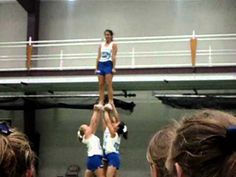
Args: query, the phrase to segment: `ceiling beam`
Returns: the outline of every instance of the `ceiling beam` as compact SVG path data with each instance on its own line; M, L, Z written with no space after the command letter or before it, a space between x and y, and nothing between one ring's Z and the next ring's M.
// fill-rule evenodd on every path
M17 0L20 5L29 13L34 13L35 9L35 4L36 0Z

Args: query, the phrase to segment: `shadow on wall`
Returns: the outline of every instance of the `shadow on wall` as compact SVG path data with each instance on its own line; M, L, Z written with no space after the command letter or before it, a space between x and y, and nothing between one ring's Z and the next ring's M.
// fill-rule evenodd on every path
M79 101L75 104L69 101L61 100L56 101L51 99L47 99L29 98L8 98L10 99L5 99L1 100L0 98L0 109L5 110L23 110L25 109L25 105L24 104L25 100L29 101L31 104L30 103L31 108L29 109L47 109L58 108L77 109L85 109L92 110L95 103L97 103L96 99L92 102L87 104L85 104ZM126 102L119 99L114 99L114 102L117 108L120 108L126 111L133 112L135 105L135 103L133 102Z

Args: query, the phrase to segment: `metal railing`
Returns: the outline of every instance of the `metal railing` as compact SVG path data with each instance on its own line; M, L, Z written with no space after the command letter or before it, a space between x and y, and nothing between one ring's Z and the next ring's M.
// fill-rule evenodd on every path
M117 68L128 68L132 69L137 68L153 68L176 67L197 67L201 66L205 67L224 66L236 66L235 55L236 57L236 34L212 34L196 35L194 31L192 35L164 36L130 37L114 38L119 48L117 58ZM29 41L7 42L0 42L0 71L35 70L60 70L83 69L94 69L97 53L98 46L103 40L99 38L89 39L56 40L32 41L30 37Z

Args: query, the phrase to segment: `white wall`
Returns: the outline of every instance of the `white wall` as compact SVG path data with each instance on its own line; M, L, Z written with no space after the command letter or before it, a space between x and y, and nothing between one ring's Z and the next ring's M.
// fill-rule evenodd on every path
M236 31L236 17L235 13L236 9L236 2L233 0L185 0L181 1L167 0L128 0L130 1L122 0L81 0L72 2L64 1L46 1L41 3L40 39L57 39L80 38L87 38L102 37L103 29L110 28L115 31L116 36L140 36L163 35L175 35L190 34L194 28L198 34L206 33L231 33Z
M40 27L40 37L42 40L55 39L103 38L103 32L107 27L115 31L115 37L149 36L170 35L182 35L191 34L193 29L198 34L236 33L236 0L176 0L108 0L80 0L78 1L43 1L41 4ZM127 51L131 52L134 46L135 51L143 51L154 50L158 51L167 50L189 50L189 42L183 43L164 43L136 45L131 44L119 45L119 52L123 52ZM136 63L141 65L147 63L155 65L168 64L191 64L191 57L148 57L138 58ZM64 54L69 53L97 52L97 45L93 46L55 47L45 49L41 48L39 53L50 53L59 54L60 50L64 50ZM198 42L198 49L204 50L208 50L210 44L213 49L235 48L236 42L220 41L206 42ZM92 59L85 59L64 61L64 66L93 66L95 62L95 55ZM213 56L212 61L216 63L233 62L235 57L229 56ZM35 66L59 66L59 56L56 62L38 62ZM118 58L117 66L131 64L131 58ZM197 63L208 63L208 56L198 56Z
M0 3L0 24L1 28L0 33L0 42L20 41L24 41L26 40L27 24L27 14L25 10L20 6L18 2L11 2L7 3Z
M16 2L9 2L1 3L0 1L0 42L23 41L25 41L27 36L27 14L25 10L20 6L18 2L14 1ZM0 56L11 55L25 55L27 49L23 48L0 48ZM25 66L25 62L17 61L12 61L4 62L0 60L0 68L3 68L11 66L12 67L23 67Z

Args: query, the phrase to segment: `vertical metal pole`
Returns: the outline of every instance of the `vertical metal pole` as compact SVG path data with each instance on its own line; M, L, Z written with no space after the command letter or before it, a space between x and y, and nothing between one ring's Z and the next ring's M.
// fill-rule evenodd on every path
M192 38L190 40L191 56L191 58L192 66L195 67L196 63L196 59L197 45L197 39L195 35L195 31L193 29Z
M26 54L27 58L26 65L28 72L31 68L32 62L31 58L32 60L32 53L33 49L32 42L32 38L33 37L29 36L29 40L27 46L27 47L26 51L27 49Z

